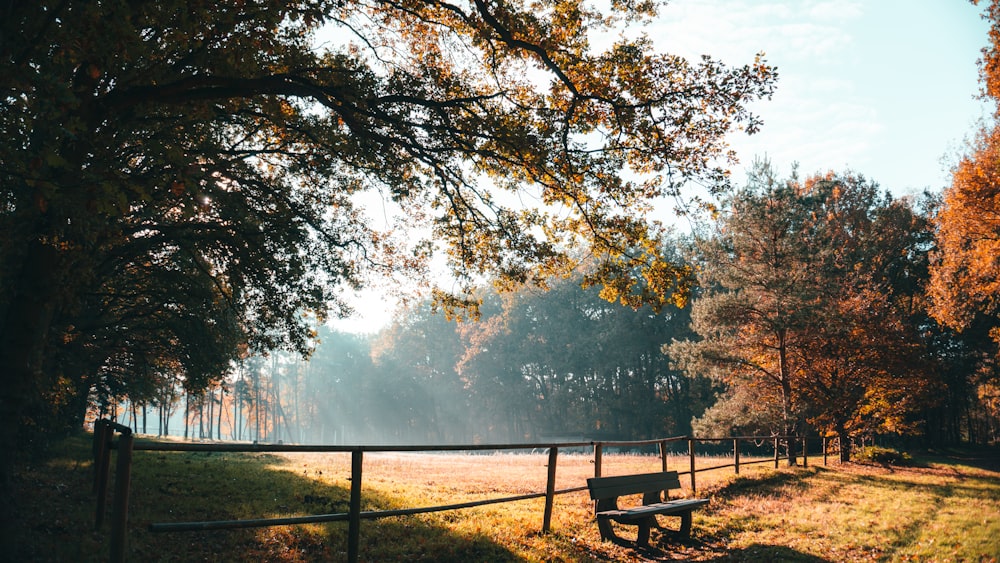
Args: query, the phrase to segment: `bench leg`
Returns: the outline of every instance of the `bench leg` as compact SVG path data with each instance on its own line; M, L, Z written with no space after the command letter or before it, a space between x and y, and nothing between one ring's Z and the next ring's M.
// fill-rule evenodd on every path
M652 526L656 524L655 516L648 519L640 521L638 525L637 545L641 547L647 547L649 544L650 531Z
M641 547L648 547L650 537L651 529L655 527L662 529L657 520L656 516L651 516L633 524L639 526L635 544ZM629 542L621 538L615 533L611 519L603 518L599 518L597 521L602 540L609 541L621 545L629 546ZM692 513L689 511L674 515L681 518L680 530L672 532L679 538L685 538L689 537L692 523Z
M618 536L614 531L611 519L598 519L598 527L603 541L610 541L621 546L632 547L632 543ZM648 547L651 528L657 524L655 517L650 517L636 523L638 530L637 538L635 544L641 547Z
M689 511L679 513L672 515L680 518L680 528L677 530L672 530L661 525L654 519L653 525L659 529L672 533L677 539L685 539L689 537L692 526L692 512Z
M623 543L622 541L615 533L612 526L612 522L608 519L598 519L597 522L602 540L610 541L617 544Z
M690 535L691 526L692 522L692 511L688 511L680 514L681 520L681 525L678 534L681 538L688 538Z

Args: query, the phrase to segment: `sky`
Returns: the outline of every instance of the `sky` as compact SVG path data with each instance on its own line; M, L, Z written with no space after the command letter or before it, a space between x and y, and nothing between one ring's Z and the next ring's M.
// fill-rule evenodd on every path
M756 156L766 156L783 172L790 172L792 163L799 162L802 174L852 169L899 195L930 189L938 191L949 183L948 171L965 137L972 132L985 107L976 97L979 90L977 61L987 40L988 25L980 16L981 9L964 0L833 0L829 1L775 0L673 0L649 32L659 48L690 58L707 53L733 66L751 63L756 52L763 51L769 63L778 67L778 87L772 99L752 105L765 122L760 132L752 136L737 134L730 139L742 162L732 171L738 175Z
M751 64L757 52L763 52L768 63L778 68L779 78L774 96L750 106L764 120L760 132L752 136L736 132L728 140L741 161L731 169L738 183L755 157L767 157L784 177L797 161L802 176L832 170L858 172L898 196L930 190L938 192L949 184L949 168L988 107L976 97L979 91L977 61L987 41L988 24L979 17L982 9L962 0L671 0L646 31L659 50L696 60L706 53L732 66ZM391 321L392 303L371 292L359 295L365 314L333 323L336 328L355 332L374 332Z

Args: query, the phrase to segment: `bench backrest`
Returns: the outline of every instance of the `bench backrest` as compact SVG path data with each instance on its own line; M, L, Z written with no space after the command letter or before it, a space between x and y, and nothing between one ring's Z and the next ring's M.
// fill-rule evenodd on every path
M587 479L591 499L596 500L634 494L653 493L681 488L677 471L661 472L631 475L591 478Z

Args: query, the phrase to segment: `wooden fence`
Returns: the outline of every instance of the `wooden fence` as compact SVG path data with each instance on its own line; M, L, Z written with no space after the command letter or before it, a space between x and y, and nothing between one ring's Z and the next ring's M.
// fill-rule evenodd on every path
M607 448L627 448L658 446L663 471L667 471L667 460L671 447L683 449L686 444L689 469L677 473L689 476L692 495L696 492L696 473L730 467L739 475L741 466L771 462L775 466L800 444L803 462L808 463L807 451L809 441L822 441L823 465L827 463L828 442L826 438L805 438L793 436L766 437L752 436L721 438L678 437L632 441L592 441L528 444L386 446L300 445L228 443L200 443L136 441L130 428L109 420L100 420L95 423L93 448L95 473L94 488L97 498L95 530L102 527L106 507L112 450L118 451L112 507L110 560L116 563L125 561L132 455L134 451L286 453L351 453L351 486L348 512L307 516L230 521L154 523L148 528L154 532L203 531L344 521L348 522L348 562L355 563L359 560L361 520L453 510L545 497L542 531L549 532L555 496L586 490L586 485L556 490L555 485L559 449L593 448L595 477L602 476L602 458ZM544 492L438 506L376 511L361 511L363 461L365 452L513 451L546 449L548 453L546 488ZM717 443L716 448L732 442L732 463L695 468L696 444L701 443ZM773 458L751 461L740 461L741 448L750 443L761 448L765 443L773 448ZM120 435L116 442L113 438L116 432ZM786 453L781 455L783 445Z

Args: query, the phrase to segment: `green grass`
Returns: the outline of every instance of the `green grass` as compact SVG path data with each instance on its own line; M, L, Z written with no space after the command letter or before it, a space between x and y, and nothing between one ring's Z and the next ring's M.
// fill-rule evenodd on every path
M818 458L810 458L810 468L773 468L768 463L743 467L739 477L729 467L698 474L698 496L709 496L711 505L695 513L692 539L680 542L654 530L651 548L639 550L600 541L586 492L557 496L551 533L541 534L543 503L541 499L424 515L362 521L361 556L363 561L665 561L674 560L731 561L996 561L1000 551L1000 471L996 449L916 456L911 467L887 467L852 464L817 467ZM347 523L211 532L151 533L148 523L255 518L347 511L351 457L346 454L292 454L286 455L135 452L128 552L131 561L345 561ZM95 532L89 437L67 439L51 457L19 465L14 477L22 526L18 544L3 554L19 561L107 561L110 534L107 522ZM428 506L543 491L545 485L546 455L365 454L363 484L364 510ZM590 455L559 455L557 488L579 486L594 471ZM656 456L615 455L603 458L604 475L659 470ZM686 457L669 459L671 469L687 469ZM725 463L719 458L698 459L702 467ZM621 534L634 537L634 527Z

